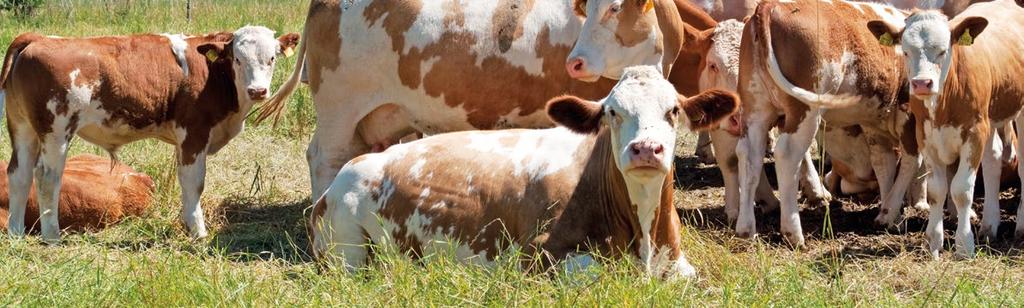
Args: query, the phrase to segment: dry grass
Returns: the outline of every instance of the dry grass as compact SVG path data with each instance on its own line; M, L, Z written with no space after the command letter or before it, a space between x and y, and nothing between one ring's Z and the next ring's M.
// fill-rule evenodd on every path
M665 283L642 278L627 261L613 261L582 275L536 275L520 273L509 259L490 269L455 264L443 254L415 263L393 255L383 255L370 269L351 275L312 264L306 251L305 214L308 186L304 151L314 119L307 92L299 90L281 127L250 127L211 160L203 199L212 234L208 240L196 242L186 238L178 221L179 200L170 145L149 141L128 145L120 155L124 162L153 176L157 183L156 205L144 217L132 219L103 232L66 236L64 245L49 248L31 237L25 240L0 239L0 305L49 306L161 306L270 305L449 306L574 305L589 306L696 306L947 305L1024 306L1024 268L1018 245L1005 239L981 250L978 258L970 261L930 261L925 257L920 213L908 220L906 232L886 232L869 225L875 211L873 202L842 199L826 206L806 208L803 221L810 245L795 251L781 243L775 215L758 218L763 236L755 241L734 238L723 221L721 181L714 167L695 164L689 157L678 161L683 186L676 192L681 214L687 222L683 237L685 251L702 276L696 281ZM106 1L54 0L31 19L17 20L0 12L0 44L6 45L17 33L31 31L60 35L92 35L143 32L203 32L232 29L247 24L262 24L278 30L300 31L307 3L258 0L197 1L192 24L184 21L183 1ZM76 140L71 153L101 153L99 149ZM279 83L293 66L282 62L275 78ZM685 150L693 147L692 135L682 139ZM0 148L9 149L9 141L4 137ZM1017 199L1004 200L1010 210ZM0 152L0 159L10 157L7 150Z

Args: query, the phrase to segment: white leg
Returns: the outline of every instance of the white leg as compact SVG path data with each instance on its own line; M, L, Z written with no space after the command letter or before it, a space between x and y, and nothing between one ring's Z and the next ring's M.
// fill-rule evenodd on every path
M927 174L929 174L929 169L923 163L923 155L919 154L920 155L914 158L919 168L913 173L907 173L911 175L909 182L910 188L909 196L910 204L915 208L921 210L929 210L929 204L927 200Z
M871 166L875 173L879 188L879 194L880 198L883 202L891 197L891 191L897 173L898 159L891 145L887 142L878 140L882 137L868 136L869 142ZM893 212L894 205L888 204L883 204L883 208L889 212Z
M715 154L715 158L719 169L722 175L725 188L725 211L730 224L735 222L739 206L739 191L738 174L735 149L739 138L733 136L726 131L718 129L711 132L710 137Z
M1016 121L1016 126L1017 144L1015 148L1018 161L1018 174L1022 182L1021 191L1024 191L1024 162L1019 160L1024 159L1024 116L1019 116ZM1019 240L1024 238L1024 200L1023 198L1018 206L1018 210L1016 215L1015 238Z
M800 182L801 186L800 188L808 203L823 203L827 204L832 198L832 196L822 183L815 166L810 152L806 150L800 170L801 177Z
M899 168L888 194L882 196L882 202L879 213L875 220L876 223L885 226L894 226L900 218L903 203L906 198L908 190L915 179L921 164L921 158L918 156L912 156L906 153L899 161ZM919 196L923 203L923 197L920 193L914 196ZM920 187L924 182L916 184Z
M763 168L766 140L770 124L769 119L771 114L752 113L747 116L747 133L738 141L736 149L739 167L740 197L739 212L737 217L736 230L737 235L741 237L751 237L756 235L756 223L754 215L754 193L760 181L760 177L754 175L762 173Z
M775 152L781 213L781 230L786 239L793 245L802 246L804 242L799 214L799 206L797 202L798 184L801 177L800 170L809 147L815 136L820 118L820 110L812 109L799 125L797 131L791 134L787 133L781 134L777 141Z
M760 180L757 187L756 196L756 200L763 203L763 206L760 211L763 213L773 212L779 208L779 201L775 195L769 181L766 173L762 167L760 174Z
M66 159L70 135L64 130L53 132L44 136L40 155L40 161L37 167L35 176L37 183L37 199L39 204L41 237L44 241L51 244L60 243L60 234L58 206L62 175Z
M699 132L698 135L697 146L696 146L694 155L698 158L698 161L704 164L709 164L717 161L717 157L715 155L717 149L712 147L713 137L707 132Z
M178 158L179 161L177 173L182 196L181 197L183 205L182 212L182 217L187 228L193 238L203 238L207 236L207 231L205 223L204 214L200 202L201 195L204 189L204 184L206 168L206 161L207 155L205 151L195 154L194 160L190 161L179 149Z
M943 217L949 182L947 178L947 167L931 159L925 158L931 170L931 174L928 176L927 183L928 185L927 190L930 208L927 228L925 232L929 245L929 249L934 259L938 259L942 249L944 236Z
M985 189L985 193L981 227L979 231L979 236L985 241L990 241L995 239L997 235L1000 218L999 196L1000 180L1002 169L1002 142L998 134L993 133L987 141L983 151L981 165L983 172L983 178Z
M12 159L7 170L9 181L8 191L9 196L8 234L17 237L22 237L25 233L25 225L24 218L35 166L39 155L39 141L28 125L16 127L8 120L8 127L12 141Z
M957 171L952 180L949 186L949 192L956 207L958 215L958 224L955 237L956 247L956 254L961 257L969 258L973 258L975 245L973 232L968 211L970 211L972 204L973 193L976 181L976 177L978 169L977 162L971 162L970 159L972 148L978 148L973 146L964 146L961 151Z
M370 148L356 133L356 125L358 118L348 123L343 123L346 119L332 119L330 123L318 124L313 137L307 149L307 159L309 163L312 193L312 199L320 197L334 179L341 168L350 160L358 156L369 152Z

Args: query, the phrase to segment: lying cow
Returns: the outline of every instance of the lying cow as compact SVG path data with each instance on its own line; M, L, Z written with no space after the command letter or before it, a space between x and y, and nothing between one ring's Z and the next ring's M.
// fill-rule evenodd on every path
M94 155L85 155L73 156L68 160L62 179L62 185L59 197L62 201L58 214L64 231L98 230L118 222L127 217L140 215L150 206L154 185L152 179L146 174L137 172L124 164L113 164L110 160ZM7 193L8 182L6 177L7 163L0 163L0 224L0 228L7 228L9 200ZM38 231L38 205L35 198L30 194L27 203L26 219L30 231Z
M298 49L297 68L275 96L269 100L260 118L274 117L284 106L305 70L316 107L318 123L307 150L313 198L319 197L345 163L358 155L386 148L410 133L420 132L428 135L461 130L551 127L542 105L549 98L566 93L595 100L608 93L614 83L606 78L596 84L576 81L567 74L565 59L580 33L582 22L575 17L571 1L561 0L511 1L397 0L358 0L346 2L335 0L312 0L304 30L308 34ZM677 49L652 51L635 56L658 61L671 82L685 95L696 94L695 56L679 54ZM652 4L665 18L663 27L683 31L684 24L702 30L714 26L714 21L697 8L684 2L652 0ZM619 78L621 70L603 77ZM601 79L601 74L587 77Z
M1019 57L1024 50L1024 9L1009 0L998 0L972 6L951 20L938 11L918 11L907 18L905 24L881 20L872 21L867 26L884 46L900 45L905 60L910 93L916 98L910 102L916 121L918 142L931 172L928 181L928 191L931 208L927 230L930 252L937 259L943 244L942 210L948 193L957 209L958 227L955 233L956 253L964 257L974 257L974 237L968 213L972 205L976 177L979 165L984 169L985 197L981 235L990 238L996 237L999 223L999 184L1003 145L995 131L1015 119L1020 124L1024 87L1018 75L1024 69L1024 58ZM1017 214L1016 237L1024 236L1024 206L1020 206ZM1022 133L1022 126L1017 126L1017 135ZM1024 168L1018 167L1018 174L1024 174Z
M59 242L58 199L68 146L74 134L113 153L121 146L133 141L153 138L175 145L182 196L184 221L193 237L207 236L203 213L199 203L204 184L207 155L215 153L242 130L246 116L254 104L267 98L275 61L280 54L287 52L297 44L298 34L289 34L276 39L268 28L249 26L232 33L217 33L195 37L176 35L144 35L85 38L57 38L28 34L19 35L9 47L0 76L0 87L5 91L8 127L12 141L13 153L9 170L11 207L8 230L11 235L20 236L24 233L24 214L34 170L39 194L41 234L46 242Z
M416 257L453 246L460 259L487 263L510 246L521 247L527 255L544 254L543 266L568 259L589 263L588 252L613 257L636 256L650 275L671 278L696 274L679 248L680 223L673 204L672 156L678 124L687 129L707 129L733 112L737 103L732 93L712 90L688 99L678 94L654 67L629 67L607 98L598 103L571 96L557 97L548 103L547 114L562 127L540 130L477 131L437 135L353 159L343 168L325 194L316 202L311 220L314 255L355 269L364 265L368 257L368 244L393 245Z

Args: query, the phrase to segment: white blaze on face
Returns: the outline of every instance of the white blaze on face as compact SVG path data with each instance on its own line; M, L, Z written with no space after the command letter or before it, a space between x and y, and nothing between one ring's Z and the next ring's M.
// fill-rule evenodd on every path
M232 41L233 69L234 67L236 87L243 97L250 97L252 93L263 91L264 97L269 97L269 90L277 57L281 50L281 44L274 36L274 32L264 27L248 26L239 29L234 34Z
M912 88L916 88L915 83L930 80L930 93L913 90L912 93L922 98L939 94L949 70L951 59L951 45L950 30L947 18L939 12L928 11L915 14L908 18L901 39L901 47L906 59L906 64Z
M616 37L620 21L619 16L626 10L638 10L634 7L627 8L626 5L635 5L635 1L613 0L589 0L586 4L586 17L579 37L567 60L567 65L572 77L586 81L595 81L601 76L612 79L618 79L627 66L640 65L655 65L660 72L663 53L658 50L658 31L656 22L650 23L650 30L645 38L640 42L632 46L623 46ZM652 9L643 14L639 19L646 17L653 17L655 13ZM574 65L580 70L573 70Z
M678 108L678 95L674 87L652 66L628 68L609 96L603 100L605 118L611 130L613 151L617 167L629 178L633 163L630 158L631 145L638 142L653 142L664 147L665 153L673 153L675 142L676 130L668 115ZM671 155L663 155L660 164L665 173L671 166Z
M706 56L706 62L699 79L699 86L701 90L706 90L714 88L720 88L735 91L737 87L739 68L739 57L741 37L744 23L731 19L722 22L717 25L714 31L711 45Z

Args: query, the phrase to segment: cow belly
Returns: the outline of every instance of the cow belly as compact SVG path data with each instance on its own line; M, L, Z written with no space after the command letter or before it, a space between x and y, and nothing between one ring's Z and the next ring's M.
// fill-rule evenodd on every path
M139 140L154 137L162 141L169 143L174 143L174 137L161 134L157 126L153 126L141 129L134 129L123 125L114 127L98 124L90 124L81 126L77 132L77 135L86 141L101 147L109 151L115 150L121 146Z

